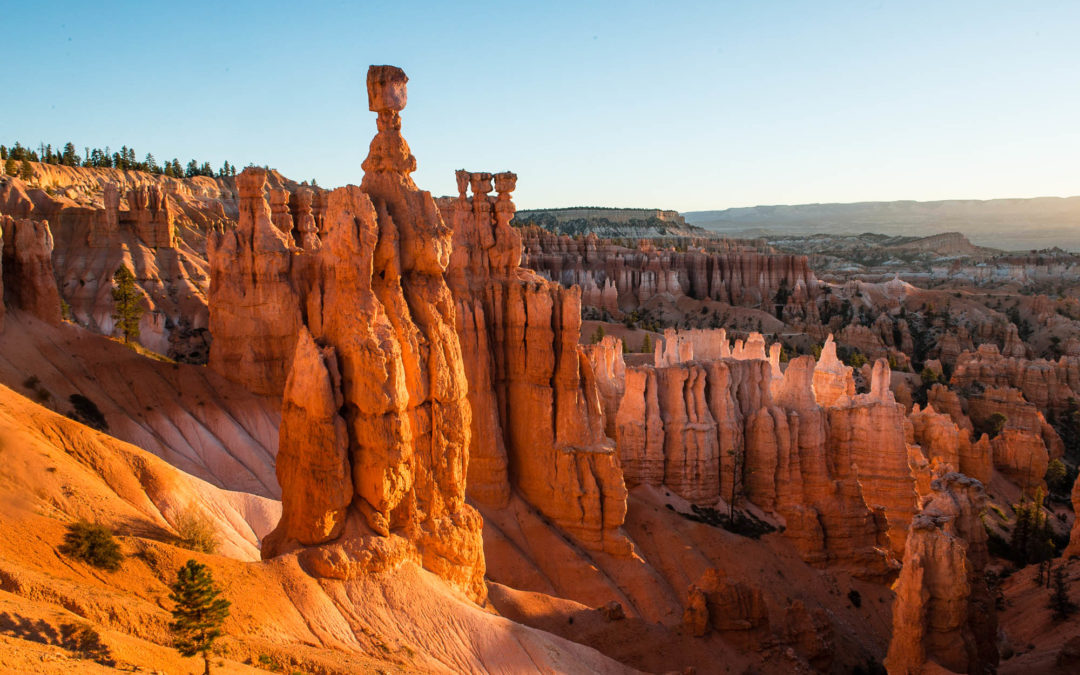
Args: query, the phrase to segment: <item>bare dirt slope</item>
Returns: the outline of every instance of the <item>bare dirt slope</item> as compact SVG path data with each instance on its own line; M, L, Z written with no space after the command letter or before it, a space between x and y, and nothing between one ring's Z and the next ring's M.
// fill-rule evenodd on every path
M206 368L149 359L115 341L68 323L55 327L16 310L10 310L0 340L0 382L66 415L75 409L71 395L85 396L102 413L107 433L156 454L174 466L222 487L275 498L279 495L274 469L280 402L255 396L219 377Z
M626 668L588 648L501 618L471 603L411 561L386 574L345 581L312 579L290 555L267 562L249 562L180 549L168 521L172 511L186 500L198 503L218 521L223 552L246 558L251 544L239 536L242 523L261 507L261 519L273 521L276 502L225 491L183 473L146 452L49 411L5 387L0 387L0 598L0 665L20 673L32 662L34 672L72 672L70 659L83 648L71 636L87 625L95 632L83 654L91 661L177 673L196 671L196 661L180 659L168 646L168 584L184 561L192 557L208 565L233 606L223 640L225 672L248 672L241 662L275 664L287 671L336 673L367 672L627 672ZM121 570L110 574L58 553L68 521L90 517L115 528L125 557ZM222 522L237 523L235 533Z

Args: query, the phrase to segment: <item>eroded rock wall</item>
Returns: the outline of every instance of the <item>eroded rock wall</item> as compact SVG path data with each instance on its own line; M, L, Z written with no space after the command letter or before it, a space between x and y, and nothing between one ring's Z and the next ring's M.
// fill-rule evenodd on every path
M588 548L624 555L630 553L630 544L620 530L626 511L626 489L612 441L607 437L600 393L592 366L580 346L581 300L578 288L563 288L520 266L521 244L520 234L508 224L515 210L509 195L517 184L514 173L457 172L459 196L440 199L439 206L454 235L448 277L457 307L457 330L462 345L473 415L469 494L481 504L495 508L505 505L511 489L516 490L534 507ZM490 197L493 179L497 198Z
M565 286L578 285L584 290L583 302L590 306L628 311L641 305L657 294L685 295L697 299L711 299L732 304L749 306L773 302L780 291L804 296L816 293L817 283L805 256L763 254L751 251L719 252L702 249L682 251L657 249L644 241L636 248L623 247L611 240L600 240L594 235L578 238L554 234L535 227L525 231L525 265Z
M987 536L980 519L986 499L981 482L960 474L948 473L935 479L920 511L911 522L901 574L894 585L893 635L884 664L890 673L909 674L924 672L925 665L931 662L952 672L965 673L994 672L998 662L996 609L982 574L988 559Z
M2 234L2 282L3 301L21 309L48 323L58 324L61 319L61 306L52 264L53 238L48 222L0 215L0 230Z
M226 328L226 348L212 355L211 363L273 394L284 372L282 423L276 469L282 490L283 519L263 543L264 558L295 551L308 573L327 578L348 579L393 567L411 558L479 601L485 596L480 514L464 502L471 421L462 351L454 327L454 303L443 274L449 261L450 236L429 193L419 190L410 177L416 162L400 132L400 111L406 103L405 73L388 65L369 69L368 90L371 109L378 113L378 133L371 144L362 185L337 188L328 197L321 240L310 249L296 247L292 231L275 224L271 207L263 196L261 171L249 168L240 178L242 226L212 249L223 286L212 295L212 321ZM243 348L259 330L273 330L276 340L263 342L261 351ZM289 344L292 354L279 354Z

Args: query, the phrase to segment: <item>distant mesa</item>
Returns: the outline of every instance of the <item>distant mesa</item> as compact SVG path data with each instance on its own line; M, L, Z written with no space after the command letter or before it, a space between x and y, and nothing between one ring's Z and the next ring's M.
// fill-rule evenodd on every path
M706 230L688 224L682 215L673 210L593 207L572 207L549 209L519 210L513 224L517 226L534 225L558 234L575 235L595 234L602 237L658 238L662 237L711 236Z
M1017 199L867 202L841 204L765 205L683 213L688 223L720 234L743 236L829 234L856 234L874 232L888 235L929 236L952 231L961 233L978 245L1014 251L1046 248L1056 246L1072 250L1080 249L1080 196Z

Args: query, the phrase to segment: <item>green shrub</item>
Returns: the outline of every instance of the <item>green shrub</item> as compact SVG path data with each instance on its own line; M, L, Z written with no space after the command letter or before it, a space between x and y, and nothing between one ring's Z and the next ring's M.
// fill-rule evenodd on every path
M81 520L70 524L64 538L64 542L59 548L60 552L67 556L87 563L99 568L111 571L119 569L123 556L110 528L101 524Z

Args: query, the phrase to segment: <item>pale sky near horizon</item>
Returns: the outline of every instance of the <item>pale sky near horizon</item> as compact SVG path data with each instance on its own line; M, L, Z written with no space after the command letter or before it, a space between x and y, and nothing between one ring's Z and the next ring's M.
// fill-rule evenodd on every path
M5 63L0 74L0 142L120 148L124 143L157 158L268 165L297 180L316 178L323 187L359 182L376 115L367 110L365 75L368 64L398 64L411 77L403 131L419 161L416 183L437 195L455 193L453 170L517 171L519 208L589 205L700 210L766 204L1080 195L1080 2L696 2L664 7L659 2L399 3L157 2L0 2Z

